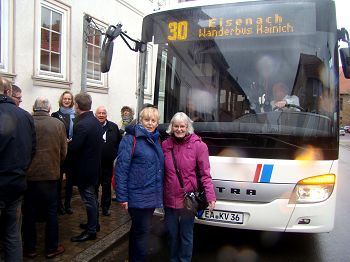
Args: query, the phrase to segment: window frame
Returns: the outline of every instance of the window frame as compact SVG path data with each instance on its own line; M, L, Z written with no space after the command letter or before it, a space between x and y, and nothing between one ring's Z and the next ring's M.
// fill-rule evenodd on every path
M93 79L88 77L88 65L91 61L94 63L96 62L91 60L89 61L88 59L89 55L88 52L89 44L90 43L86 42L86 48L84 49L86 53L86 84L88 91L104 91L108 89L107 86L107 79L108 73L103 74L100 70L100 80ZM108 27L108 24L94 17L90 16L93 19L95 26L93 29L98 33L100 30L100 51L102 48L103 41L104 39L104 35L102 35L102 31L104 33ZM88 40L89 36L87 36Z
M70 32L71 16L71 12L70 7L60 2L52 0L38 0L36 9L37 13L36 18L35 49L35 55L34 62L35 60L34 73L34 80L38 80L37 84L41 85L40 84L41 81L46 81L58 84L69 85L70 73L70 51L71 47L69 42L71 31ZM46 8L62 15L61 27L60 58L60 71L59 73L43 70L40 68L41 64L41 30L42 8Z
M6 40L4 40L8 38L8 25L9 27L8 19L5 18L8 17L9 12L8 7L8 1L4 0L0 0L0 14L1 18L0 23L1 21L0 30L1 37L0 42L0 70L2 71L6 71L8 67L8 55L7 57L8 51L8 44Z
M9 0L0 0L0 13L1 11L0 21L1 25L0 32L1 41L0 46L1 57L0 62L0 71L4 77L8 77L12 81L15 75L12 73L13 68L14 34L14 29L13 31L14 26L13 19L14 17L13 12L13 1Z

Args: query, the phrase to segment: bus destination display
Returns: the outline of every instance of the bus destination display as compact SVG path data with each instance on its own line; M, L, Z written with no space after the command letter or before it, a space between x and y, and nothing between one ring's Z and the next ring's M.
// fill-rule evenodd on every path
M196 10L197 12L193 11L187 15L183 14L178 20L174 19L168 19L166 24L167 28L167 35L165 41L170 42L178 41L203 40L217 38L232 38L268 36L298 34L307 34L314 33L316 29L316 24L310 21L315 21L315 6L311 3L304 3L300 6L292 5L288 4L267 4L258 8L253 5L243 7L237 6L231 6L224 12L219 12L219 7Z

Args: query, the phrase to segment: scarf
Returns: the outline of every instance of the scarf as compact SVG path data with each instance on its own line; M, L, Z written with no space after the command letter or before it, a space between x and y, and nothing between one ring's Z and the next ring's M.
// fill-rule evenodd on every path
M69 131L69 137L67 138L71 139L73 134L73 120L75 117L75 112L74 108L68 108L60 107L59 111L62 113L70 116Z
M133 117L131 116L122 116L122 125L121 129L124 130L125 130L125 128L133 119Z
M143 133L148 137L155 143L157 143L157 142L159 138L160 134L157 128L154 132L151 133L147 131L147 129L140 124L139 125L142 132Z

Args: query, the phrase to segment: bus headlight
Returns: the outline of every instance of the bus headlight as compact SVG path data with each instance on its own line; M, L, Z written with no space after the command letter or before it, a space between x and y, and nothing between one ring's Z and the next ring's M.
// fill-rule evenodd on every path
M335 183L335 176L336 175L332 174L319 175L321 176L310 177L302 180L298 182L294 189L293 195L290 202L293 203L300 203L298 204L307 203L311 203L320 202L324 201L330 197L333 191Z

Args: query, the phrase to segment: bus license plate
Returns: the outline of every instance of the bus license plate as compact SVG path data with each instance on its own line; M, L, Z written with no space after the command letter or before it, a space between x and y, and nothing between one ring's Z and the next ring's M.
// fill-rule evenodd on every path
M243 213L237 212L231 212L218 210L214 210L210 212L209 210L205 210L201 218L201 219L209 221L221 222L228 223L239 224L243 224Z

